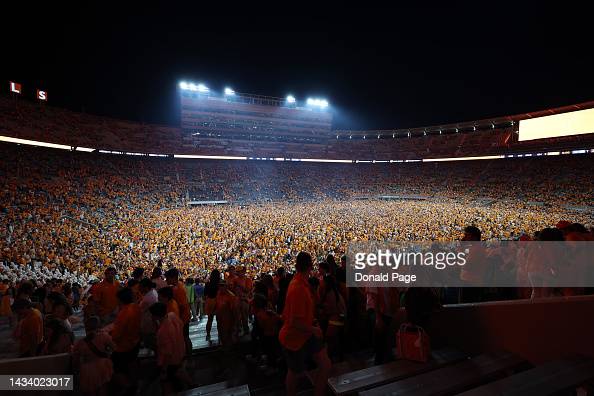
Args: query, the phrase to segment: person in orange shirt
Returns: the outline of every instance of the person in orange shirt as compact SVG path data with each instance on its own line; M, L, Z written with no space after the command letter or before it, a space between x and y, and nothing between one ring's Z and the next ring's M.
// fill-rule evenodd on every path
M237 296L239 305L240 322L241 328L245 334L249 334L249 302L252 297L253 282L250 278L246 277L246 270L245 266L238 266L236 272L235 278L234 278L232 291Z
M156 347L158 364L161 370L161 385L163 394L170 394L181 391L193 381L191 379L183 367L183 363L185 355L185 351L183 331L183 324L177 315L167 311L167 307L162 303L155 303L149 309L154 321L157 323L158 329L156 338L157 349Z
M116 318L111 331L111 336L115 346L114 351L111 357L113 364L114 372L117 376L116 381L121 389L133 390L135 382L132 376L133 371L132 367L135 363L139 352L141 313L139 306L133 302L134 297L132 290L128 288L124 288L117 292L117 296L120 306L119 312Z
M15 339L19 342L19 357L27 357L36 356L43 339L43 321L41 312L31 306L31 302L24 299L17 299L12 307L12 311L16 313L19 321L13 335Z
M233 291L235 287L236 274L235 267L232 265L228 265L226 270L225 273L225 279L227 286L229 290Z
M9 326L12 327L13 317L11 309L11 304L12 302L14 289L9 286L9 281L5 280L2 283L2 287L0 305L0 317L9 317Z
M191 352L192 346L189 336L189 325L191 317L191 312L184 284L179 281L179 271L175 268L170 268L165 274L167 284L173 287L173 297L178 304L180 317L184 325L184 335L186 342L186 349L189 354Z
M261 332L262 340L262 349L267 358L267 366L273 370L277 367L277 360L278 352L280 349L278 341L278 332L281 321L280 315L270 308L267 298L257 293L254 298L254 315L256 319L255 322Z
M228 290L228 286L225 280L221 280L218 286L218 290L216 298L216 306L215 313L216 313L218 337L221 345L225 348L232 346L237 341L236 334L236 329L239 318L239 303L237 298L233 293Z
M167 313L174 313L181 321L179 306L174 298L173 292L173 288L170 286L159 289L158 291L159 301L166 305Z
M78 377L80 392L85 396L101 396L108 395L108 384L112 377L113 373L113 366L110 356L113 350L114 345L112 340L108 333L100 329L100 320L96 315L85 320L84 324L85 328L86 337L77 341L73 347L72 356L72 362L74 374Z
M205 314L207 315L206 332L206 341L210 342L211 340L210 333L211 335L212 322L213 324L216 308L216 299L218 292L218 287L221 280L220 273L217 269L213 269L211 273L208 281L205 286L204 290L205 302Z
M93 293L94 300L97 305L98 312L103 324L111 323L115 316L115 312L114 312L118 305L118 301L117 294L120 287L119 282L115 280L116 272L115 267L108 267L105 271L105 277L103 281L96 285Z
M331 365L326 349L322 341L322 330L314 322L314 312L315 308L314 299L309 282L313 263L310 253L301 252L297 255L296 264L296 273L289 285L282 317L283 323L279 336L279 340L286 358L288 369L286 380L287 395L295 395L298 376L306 370L306 360L311 357L316 362L318 369L315 380L315 395L325 395L326 385Z

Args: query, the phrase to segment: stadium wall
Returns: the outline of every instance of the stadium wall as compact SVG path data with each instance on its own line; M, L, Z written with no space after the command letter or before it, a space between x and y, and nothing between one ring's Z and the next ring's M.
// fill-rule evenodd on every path
M326 143L303 143L287 141L257 141L219 138L201 139L199 144L186 140L181 128L144 124L95 116L37 104L0 97L0 136L23 139L72 147L124 153L170 155L236 156L252 158L267 158L390 161L525 154L551 151L570 152L576 150L590 150L594 148L594 133L518 142L517 127L519 120L566 111L594 107L594 102L541 112L485 120L400 131L333 131Z
M475 354L491 351L506 350L524 358L535 364L539 364L551 360L580 355L594 357L594 343L583 343L591 338L594 333L594 315L584 315L584 312L594 312L594 296L575 296L528 300L450 305L433 315L427 329L434 337L433 342L457 347L468 353Z

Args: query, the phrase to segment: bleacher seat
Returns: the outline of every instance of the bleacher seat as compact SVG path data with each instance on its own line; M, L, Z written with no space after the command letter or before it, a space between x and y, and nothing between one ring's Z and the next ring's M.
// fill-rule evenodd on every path
M183 392L179 392L177 396L198 396L210 394L224 390L228 389L228 381L224 381L199 387L188 390Z
M566 359L549 362L538 366L534 368L470 390L461 394L465 396L488 396L492 395L521 396L536 396L557 394L564 391L569 391L588 381L594 380L594 360L590 359Z
M417 396L440 395L451 395L503 376L510 372L528 367L526 360L509 353L485 354L442 368L433 370L428 372L381 386L361 393L362 396L397 395Z
M235 387L217 390L210 393L204 394L204 393L201 395L216 396L250 396L250 391L248 385L243 385Z
M351 394L387 383L410 377L424 372L463 360L467 356L460 351L450 348L438 350L432 352L432 359L426 363L422 363L405 360L399 360L385 364L370 367L334 377L328 379L328 384L332 391L337 395L342 395Z

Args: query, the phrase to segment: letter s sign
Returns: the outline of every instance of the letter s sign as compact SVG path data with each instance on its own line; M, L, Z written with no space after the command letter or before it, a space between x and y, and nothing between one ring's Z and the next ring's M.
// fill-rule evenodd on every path
M40 100L47 101L47 91L37 90L37 98Z

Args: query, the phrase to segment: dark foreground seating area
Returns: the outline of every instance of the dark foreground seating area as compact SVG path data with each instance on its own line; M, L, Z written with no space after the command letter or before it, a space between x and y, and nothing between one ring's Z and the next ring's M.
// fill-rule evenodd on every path
M462 304L447 306L433 315L429 328L435 343L449 345L449 347L433 351L432 358L427 364L402 360L336 375L329 379L328 386L335 395L357 394L366 395L449 395L460 394L477 396L488 395L522 395L593 394L594 368L594 346L590 338L594 330L594 321L591 315L583 315L594 308L594 297L579 297L550 299L536 301L526 300L473 304Z
M328 383L327 394L344 395L473 395L593 395L594 373L594 346L589 340L594 331L594 317L583 313L594 312L594 296L576 296L538 301L524 300L446 306L434 315L429 330L433 336L436 327L441 330L440 337L432 336L432 340L446 346L433 348L430 361L423 363L400 359L380 365L373 364L372 353L354 353L333 366ZM242 345L243 351L236 354L225 353L212 347L196 348L190 360L188 370L199 387L179 393L186 396L203 395L249 395L268 396L284 394L283 376L264 377L238 356L246 352L248 345ZM68 354L4 361L0 365L0 374L64 374L72 371ZM157 379L149 377L155 357L142 357L141 367L144 374L141 390L146 395L158 394ZM298 386L300 396L313 394L313 383L316 373L314 369ZM557 317L557 321L547 321L551 317Z

